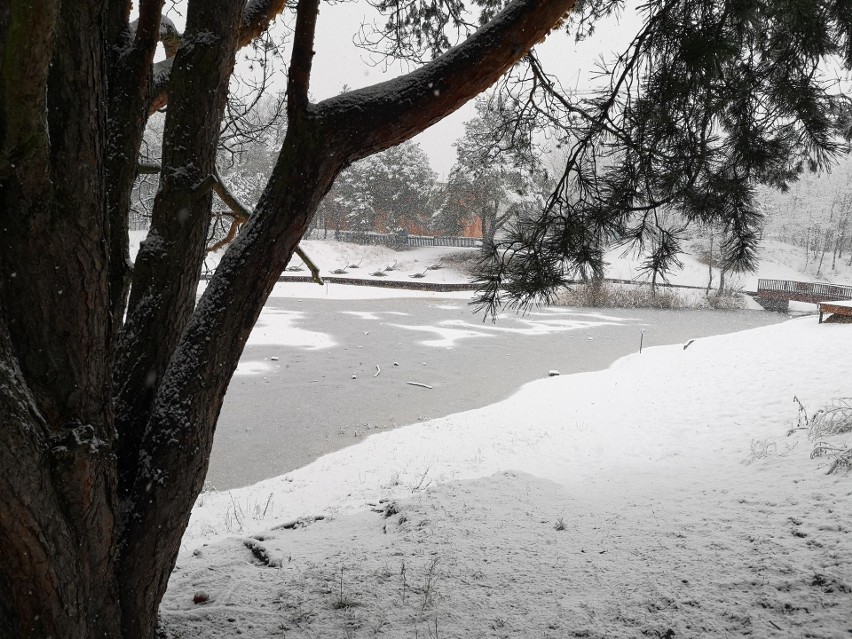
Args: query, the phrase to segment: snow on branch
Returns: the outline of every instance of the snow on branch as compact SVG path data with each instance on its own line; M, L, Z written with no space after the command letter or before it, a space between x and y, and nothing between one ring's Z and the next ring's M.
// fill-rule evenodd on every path
M328 99L317 105L318 111L332 123L345 122L352 125L350 153L353 159L359 159L405 141L456 110L490 86L537 43L545 38L552 28L576 6L576 0L554 0L547 2L532 0L514 0L493 19L461 44L429 63L401 77Z

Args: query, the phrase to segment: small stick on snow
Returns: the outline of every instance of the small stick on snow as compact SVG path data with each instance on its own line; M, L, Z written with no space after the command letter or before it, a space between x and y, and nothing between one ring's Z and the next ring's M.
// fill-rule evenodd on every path
M374 375L374 377L376 377L381 373L381 369L380 369L379 365L376 365L376 372Z
M417 382L408 381L407 384L415 386L422 387L428 389L433 389L433 387L429 385Z

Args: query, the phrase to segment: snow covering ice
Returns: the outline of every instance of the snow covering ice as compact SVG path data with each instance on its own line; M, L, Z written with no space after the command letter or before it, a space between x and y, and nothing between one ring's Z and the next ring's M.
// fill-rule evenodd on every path
M248 346L270 344L299 347L309 350L319 350L332 347L335 343L332 337L323 333L309 330L295 326L296 322L302 318L304 314L297 311L285 311L278 309L265 308L260 316L247 341Z

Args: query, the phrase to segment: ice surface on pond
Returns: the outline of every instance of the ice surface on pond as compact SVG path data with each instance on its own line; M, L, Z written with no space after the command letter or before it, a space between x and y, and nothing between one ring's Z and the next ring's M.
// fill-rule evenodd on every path
M409 313L394 311L381 311L377 312L363 311L342 311L342 314L354 316L364 320L374 321L378 321L381 319L380 315L393 316L408 316Z
M423 595L418 591L402 602L402 568L420 585L436 557L439 600L432 610L449 636L466 636L464 628L480 620L508 619L519 631L513 636L542 636L565 619L591 636L679 636L697 627L710 628L708 636L773 636L772 625L791 629L783 636L841 636L848 628L850 556L849 474L825 475L830 459L810 456L813 444L797 426L795 394L811 412L848 393L852 362L848 325L821 325L812 317L724 336L699 338L685 351L681 344L648 348L598 372L556 376L534 382L498 404L375 434L288 474L249 487L199 496L161 613L177 627L211 638L233 636L234 628L251 626L253 637L280 636L281 620L304 619L303 610L315 611L307 634L301 626L287 636L342 636L333 585L340 583L364 619L391 617L396 629L414 627L422 614ZM202 588L211 595L201 618L191 595ZM852 445L852 432L830 438L837 448ZM251 547L260 547L270 562L252 561ZM277 596L282 607L267 606Z

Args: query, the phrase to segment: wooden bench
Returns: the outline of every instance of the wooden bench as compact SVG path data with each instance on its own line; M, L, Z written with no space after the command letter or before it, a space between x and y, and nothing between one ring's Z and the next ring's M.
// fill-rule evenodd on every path
M835 314L845 316L852 316L852 301L827 301L818 303L819 313L819 322L823 323L823 317L825 313Z

